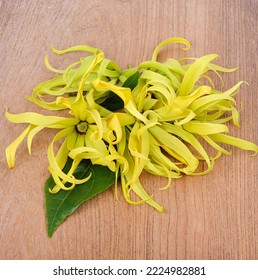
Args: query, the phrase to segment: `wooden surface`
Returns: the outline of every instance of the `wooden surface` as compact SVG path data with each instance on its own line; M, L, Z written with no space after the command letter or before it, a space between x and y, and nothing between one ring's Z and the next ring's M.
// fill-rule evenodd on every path
M8 170L4 154L5 148L26 126L10 124L4 117L5 105L14 113L29 111L43 112L24 98L30 94L34 86L43 80L51 78L52 74L44 68L43 56L50 51L52 44L61 49L77 44L88 44L102 49L108 57L118 62L121 67L125 67L129 63L134 66L141 61L150 59L153 49L161 40L174 36L181 36L190 40L192 47L187 56L198 56L210 53L217 53L221 55L218 64L230 67L239 66L241 70L230 75L223 75L227 88L240 80L246 80L250 86L243 86L237 96L237 102L242 103L241 120L241 129L232 128L230 132L236 136L257 142L257 117L258 37L257 26L258 0L252 0L190 0L157 0L105 1L95 0L29 1L1 0L0 5L0 64L1 90L0 99L1 127L0 142L0 259L258 259L258 210L257 157L250 157L248 152L232 148L232 156L221 157L211 174L201 177L186 177L173 182L169 190L160 192L159 188L166 180L144 174L141 179L147 190L154 193L156 200L165 206L166 212L161 214L146 205L136 207L126 204L121 194L119 203L114 196L114 187L83 205L59 227L51 239L47 238L43 186L48 175L46 149L53 135L47 130L35 138L32 156L28 156L25 143L21 145L17 153L16 167L12 170ZM177 45L163 49L161 59L168 55L176 58L186 56ZM53 64L60 66L72 61L72 54L69 59L51 56Z

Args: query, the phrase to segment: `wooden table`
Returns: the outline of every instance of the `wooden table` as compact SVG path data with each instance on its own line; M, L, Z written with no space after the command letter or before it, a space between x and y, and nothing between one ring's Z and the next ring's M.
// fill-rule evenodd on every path
M54 45L60 49L79 44L88 44L102 49L109 58L117 61L122 68L129 63L134 66L141 61L150 59L153 49L160 41L169 37L180 36L187 38L192 44L191 50L185 55L178 45L165 48L161 55L161 59L167 57L199 56L211 53L219 53L221 57L218 64L229 67L240 66L238 72L224 76L226 89L241 79L247 81L250 86L243 86L237 96L238 108L242 105L240 129L231 127L231 134L257 143L257 130L258 25L258 2L254 0L229 1L225 0L174 0L137 0L89 0L59 1L1 0L0 5L1 106L0 163L0 259L258 259L258 210L257 157L250 157L248 152L232 148L232 155L221 157L210 174L200 177L186 177L172 182L170 189L163 191L158 190L167 180L145 174L141 178L144 185L167 210L163 215L146 205L132 206L125 202L120 192L120 203L115 199L113 187L83 205L59 227L51 239L47 238L43 186L48 175L46 149L53 135L50 131L43 132L34 140L32 157L28 155L25 142L20 146L17 153L15 169L8 170L4 154L6 146L24 129L26 125L13 125L4 118L5 104L12 113L28 111L44 112L24 98L29 95L36 84L53 76L44 66L43 57L46 53L50 54L50 47ZM50 55L51 63L61 67L71 62L76 55L66 58Z

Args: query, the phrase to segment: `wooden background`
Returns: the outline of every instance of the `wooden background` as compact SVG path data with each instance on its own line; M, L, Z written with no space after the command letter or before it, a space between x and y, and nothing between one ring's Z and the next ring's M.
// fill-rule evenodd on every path
M0 78L1 82L0 107L1 120L0 135L0 259L258 259L258 210L257 157L250 157L248 152L232 148L232 156L220 158L211 174L201 177L186 177L173 182L169 190L159 191L165 180L145 174L141 178L149 193L155 192L155 199L165 206L166 212L161 214L146 205L136 207L126 204L121 194L119 202L115 200L114 187L96 197L82 206L60 226L51 239L47 238L46 229L43 185L48 176L46 150L53 134L47 130L35 139L32 156L28 156L25 143L21 145L17 153L16 167L12 170L7 169L4 152L6 147L26 126L10 124L4 117L5 105L14 113L29 111L43 112L24 98L29 95L36 84L53 76L44 66L43 56L50 51L52 44L61 49L77 44L88 44L102 49L108 57L117 61L123 68L129 63L134 66L141 61L150 59L153 49L161 40L174 36L181 36L190 40L192 47L187 56L199 56L210 53L217 53L221 55L218 64L230 67L240 66L239 72L224 76L227 88L240 80L246 80L250 86L243 86L237 96L237 101L242 104L241 119L241 129L230 129L233 135L257 142L257 129L258 25L258 0L252 0L170 0L102 0L25 1L4 0L0 2ZM176 46L164 48L160 59L170 56L177 58L187 55ZM57 66L65 66L78 56L70 55L69 59L50 55L51 62Z

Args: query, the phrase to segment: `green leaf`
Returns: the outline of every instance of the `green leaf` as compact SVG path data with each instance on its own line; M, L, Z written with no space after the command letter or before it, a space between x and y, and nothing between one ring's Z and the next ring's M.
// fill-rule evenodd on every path
M104 102L101 103L101 107L102 106L107 109L111 111L116 111L122 109L124 107L124 103L122 99L113 92L111 91L110 90L107 94L107 97Z
M138 70L137 72L136 72L132 75L127 78L123 85L123 87L127 87L131 89L132 90L137 86L140 74Z
M46 181L45 186L46 212L47 220L48 236L51 237L58 226L63 222L65 218L71 214L84 202L90 199L94 196L108 189L115 181L115 173L111 171L106 167L98 165L92 165L90 160L83 160L78 166L73 175L78 179L86 178L91 172L92 174L91 179L82 184L74 186L76 187L69 191L61 190L57 193L53 194L49 192L49 188L52 189L55 184L52 176ZM64 169L65 173L70 169L72 161L73 160L69 159Z
M110 91L107 93L107 97L104 102L101 103L101 106L111 111L116 111L121 109L124 108L124 104L123 100L114 93L115 92ZM139 70L132 75L128 77L122 86L122 87L126 87L131 89L132 90L137 86L139 77L140 75Z

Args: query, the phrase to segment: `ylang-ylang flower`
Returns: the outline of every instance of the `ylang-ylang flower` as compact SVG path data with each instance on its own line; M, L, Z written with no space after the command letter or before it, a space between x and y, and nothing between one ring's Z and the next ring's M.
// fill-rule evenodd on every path
M121 154L129 164L129 171L121 174L122 190L127 201L132 204L147 203L162 212L164 208L156 202L145 190L141 184L139 177L143 170L156 175L168 178L168 182L164 189L171 185L171 179L179 178L184 174L193 176L206 174L212 170L215 160L219 158L222 153L229 154L229 152L219 145L218 141L257 153L258 149L257 144L228 135L229 130L227 123L232 120L234 125L239 126L239 113L235 106L234 96L243 82L238 83L228 90L223 92L215 89L212 79L208 75L208 71L213 71L222 79L218 72L233 72L236 68L231 69L223 68L211 62L218 57L215 53L198 58L190 58L195 62L188 64L182 64L186 59L181 60L169 59L162 63L157 61L158 52L168 43L183 43L188 49L191 45L187 40L180 38L171 38L158 45L153 54L151 61L142 62L138 67L140 74L137 86L132 91L133 101L125 102L124 110L135 118L134 124L126 126L126 144ZM203 140L215 149L216 153L210 156L203 146ZM101 82L99 86L106 89L113 90L113 86L106 82ZM142 201L132 201L131 196L132 191L140 197ZM207 164L205 170L200 164L201 160ZM207 81L208 85L202 82Z
M32 138L44 128L59 129L48 148L49 169L57 186L50 191L54 193L61 189L68 190L87 181L90 177L79 179L75 179L74 172L81 160L88 159L94 164L98 164L106 166L112 171L116 173L116 179L120 176L122 189L126 201L132 204L140 204L145 202L161 212L165 209L145 190L140 181L140 176L143 170L156 175L168 178L168 182L163 188L170 186L171 180L179 178L183 175L202 175L211 171L215 161L223 154L231 153L218 143L224 143L257 153L258 146L251 142L234 137L228 134L230 121L239 128L239 114L234 96L244 82L241 81L226 91L216 89L213 80L209 75L209 71L214 72L224 84L219 72L231 72L237 70L224 68L213 63L219 55L211 54L196 58L185 58L177 60L170 58L163 62L157 61L159 51L169 43L181 43L185 45L185 50L189 49L190 43L182 38L170 38L160 43L153 52L152 59L141 63L136 67L121 71L115 62L105 59L102 51L86 46L76 46L63 51L53 50L59 54L82 50L94 54L73 64L64 70L59 70L52 67L46 58L46 66L58 76L35 87L30 100L43 108L51 110L70 110L71 118L43 115L35 113L25 113L14 115L6 111L6 116L11 122L30 124L21 134L6 150L7 161L10 168L14 167L14 160L16 149L26 136L28 149L31 153ZM120 111L112 112L102 104L111 92L123 101L124 107ZM136 87L132 90L121 86L131 74L138 70L140 75ZM70 170L65 174L63 170L69 156L73 161ZM63 141L57 153L54 152L54 144L59 140ZM203 143L207 144L216 150L213 154L208 153ZM133 199L132 192L139 196L138 200ZM200 162L205 162L204 168Z
M61 189L68 190L74 188L75 184L80 184L87 181L90 177L80 179L76 179L73 174L76 168L82 159L90 159L93 164L99 164L107 167L114 172L118 169L117 165L122 166L123 172L127 172L128 166L127 162L117 151L115 147L125 136L125 132L124 127L134 123L134 117L125 113L121 112L114 113L107 110L96 103L93 95L99 93L93 89L85 96L83 94L83 86L84 82L82 78L76 98L73 102L65 97L60 97L57 102L70 109L71 118L60 117L56 116L47 116L36 113L29 112L18 114L10 114L7 110L5 114L8 120L14 123L28 123L29 125L21 134L17 139L16 139L7 147L6 152L7 161L10 168L14 167L14 161L17 148L26 136L27 138L28 151L31 153L31 146L33 138L36 134L45 128L57 129L60 130L55 136L48 148L49 170L54 179L56 185L50 192L57 192ZM73 158L73 163L68 173L64 173L62 170L66 163L68 157ZM54 153L54 143L62 139L62 144L57 153ZM122 89L123 93L122 98L125 98L125 93L129 93L130 99L130 89ZM72 185L64 186L68 181Z

